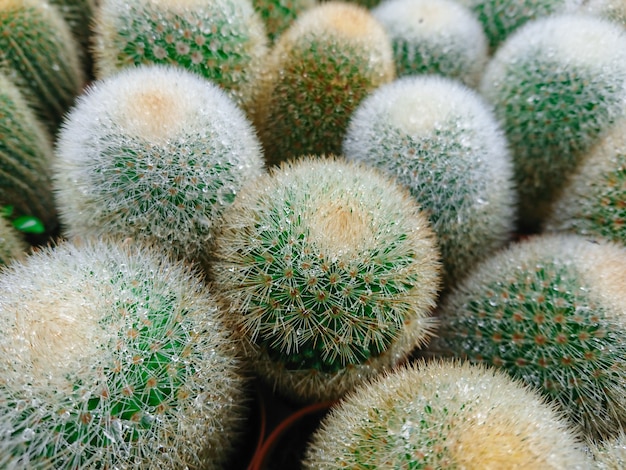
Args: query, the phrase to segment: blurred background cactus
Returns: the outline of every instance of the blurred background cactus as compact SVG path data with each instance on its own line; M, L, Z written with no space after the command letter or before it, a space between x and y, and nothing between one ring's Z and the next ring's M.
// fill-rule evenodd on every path
M243 183L262 173L264 161L258 140L251 125L240 108L216 85L182 68L148 65L127 69L94 84L71 111L59 136L54 167L54 189L64 231L69 237L114 235L148 241L159 245L176 256L191 260L206 261L216 226L225 207L232 203Z
M94 56L96 77L100 79L107 77L124 67L142 64L162 64L175 65L196 73L220 85L242 108L250 105L266 57L268 40L263 22L253 7L251 0L193 0L189 1L155 0L102 0L96 11L94 25Z
M480 92L494 108L498 120L502 123L513 154L517 187L520 197L520 218L523 231L536 231L547 215L549 208L570 175L576 169L581 157L615 121L624 114L626 95L626 31L619 25L589 15L557 15L534 21L521 28L505 42L487 66L480 85Z
M407 187L429 218L436 234L445 270L444 285L449 288L465 276L476 263L505 245L511 239L515 224L515 207L516 195L513 185L513 167L505 138L491 111L479 95L456 81L436 76L416 76L402 78L380 87L364 100L353 114L343 144L343 152L348 159L359 161L380 169Z
M70 28L57 8L43 0L0 0L0 68L20 89L27 101L51 133L55 132L64 115L73 103L76 96L80 93L85 82L85 78L80 58L80 48L72 34Z
M301 13L319 4L319 0L253 0L253 5L265 24L266 32L272 44L291 24Z
M431 345L432 351L457 356L503 368L513 376L536 388L560 406L571 420L591 437L610 436L623 428L626 418L626 289L626 248L610 242L593 242L576 235L545 235L532 237L509 247L481 265L452 293L443 301L440 309L438 337Z
M217 304L194 271L163 256L159 251L130 244L122 245L107 241L93 241L42 249L0 273L0 374L0 468L223 468L236 444L243 413L245 380L239 373L240 362L230 334L220 322Z
M247 345L247 355L257 374L274 386L279 393L301 401L330 400L338 398L359 383L406 358L413 349L424 344L432 332L433 322L430 317L439 285L439 255L429 223L409 194L393 181L364 166L335 158L303 158L282 166L248 184L225 213L221 232L216 237L215 261L211 264L216 290L229 306L228 317Z
M357 5L334 1L325 2L302 13L279 38L268 58L267 73L252 113L269 165L307 154L340 154L342 140L351 114L362 99L381 84L391 81L395 75L391 41L380 24L366 8Z
M495 370L456 362L432 362L399 369L357 389L333 409L314 433L307 451L304 468L318 470L344 468L374 469L383 468L450 469L457 468L472 469L535 468L561 470L590 468L589 458L584 453L577 434L571 430L563 416L531 389Z
M420 74L437 74L459 80L466 85L475 88L479 82L488 58L487 40L481 24L470 10L452 0L385 0L372 10L372 14L384 27L392 42L397 77Z

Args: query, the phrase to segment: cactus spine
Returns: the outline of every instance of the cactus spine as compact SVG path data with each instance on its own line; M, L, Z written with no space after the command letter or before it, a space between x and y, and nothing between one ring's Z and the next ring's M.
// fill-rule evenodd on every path
M61 219L68 236L92 235L99 237L107 234L144 240L161 245L177 257L203 261L207 258L214 231L224 208L231 204L240 188L245 182L263 172L263 158L258 140L243 112L218 86L184 69L154 65L129 68L97 83L81 98L68 116L57 141L57 157L54 167L54 186Z
M495 470L504 468L589 469L589 460L583 452L577 438L561 415L535 392L495 370L463 363L430 362L402 368L357 389L332 410L312 437L306 452L304 468L320 470L342 468L374 469L383 468L404 468L449 470L458 468Z
M343 152L348 159L360 161L384 171L407 187L412 195L428 215L438 239L445 271L445 285L449 287L459 281L478 261L504 245L509 239L514 227L515 197L512 162L503 133L490 110L476 93L452 79L434 76L402 78L380 87L364 100L353 114L343 145Z
M218 319L216 303L194 272L181 264L171 262L155 250L105 241L91 241L83 244L64 243L55 249L44 248L20 263L14 263L0 274L0 333L2 348L0 355L0 467L5 468L221 468L233 448L239 421L243 414L243 379L239 374L239 362L230 335Z
M481 25L470 10L452 0L385 0L372 10L372 14L382 24L392 41L396 73L397 77L420 74L437 74L460 80L464 84L473 88L477 87L487 60L487 44L486 37Z
M270 54L267 74L252 115L264 147L268 163L273 164L306 154L340 154L341 144L351 113L363 98L378 86L394 78L393 54L390 40L382 27L365 7L334 1L324 3L306 11L282 34Z
M626 329L626 295L623 288L626 278L626 248L607 242L593 242L576 235L542 235L514 245L479 266L459 287L444 300L440 310L439 338L431 345L434 350L503 368L513 376L536 388L560 406L574 423L582 428L588 436L607 436L621 429L626 418L626 342L624 336Z
M438 251L428 222L408 193L393 181L366 167L335 159L304 158L285 164L247 185L224 214L222 229L216 238L215 260L211 266L212 277L220 295L230 307L229 317L248 345L248 356L258 374L275 385L279 392L301 401L336 399L362 381L395 364L430 336L432 321L429 315L435 300L439 279Z
M497 118L501 121L513 153L516 181L520 197L520 216L522 224L534 231L540 225L569 175L574 171L581 157L614 122L623 114L626 97L626 33L623 28L606 20L584 15L560 15L534 21L517 31L497 52L485 71L480 87L481 92L494 107Z

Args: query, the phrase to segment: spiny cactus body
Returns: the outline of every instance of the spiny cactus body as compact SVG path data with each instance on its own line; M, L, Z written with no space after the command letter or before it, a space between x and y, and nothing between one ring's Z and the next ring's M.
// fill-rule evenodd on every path
M0 216L0 266L9 264L9 263L22 257L26 251L26 244L20 235L18 231L14 229L10 222Z
M604 441L591 443L590 449L594 458L595 467L594 468L598 470L623 470L626 466L626 434L622 431L614 438Z
M251 363L260 376L273 383L281 393L301 401L335 399L362 381L395 364L430 336L432 324L430 312L435 300L439 279L438 251L428 222L408 193L393 181L366 167L336 159L303 157L296 162L285 164L243 188L235 201L224 214L223 228L216 238L215 260L211 265L215 286L230 307L229 317L246 342Z
M463 277L476 262L503 246L509 239L514 227L515 198L512 163L503 134L486 104L475 92L452 80L434 76L405 77L380 87L364 100L353 114L343 145L343 152L348 159L360 161L384 171L406 186L429 217L438 238L448 287Z
M80 57L85 66L90 65L91 59L91 39L92 33L91 28L97 0L49 0L51 4L55 5L67 23L81 49Z
M457 79L471 87L477 86L487 61L487 42L482 26L469 10L453 0L386 0L371 11L374 17L380 21L391 39L393 47L396 73L397 77L419 74L437 74Z
M268 163L273 164L306 154L340 154L341 144L351 113L365 96L380 85L394 79L394 68L391 41L380 24L364 7L334 1L324 3L306 11L281 35L269 57L268 71L252 115L262 141Z
M142 64L166 64L179 66L196 73L220 85L242 107L248 106L252 98L267 51L267 36L262 20L254 10L251 0L103 0L96 11L94 25L94 57L96 78L104 78L113 74L123 67Z
M513 376L534 387L561 406L572 421L581 427L589 436L610 435L621 428L626 419L626 293L626 249L618 244L593 242L576 235L545 235L534 237L513 245L479 266L441 305L439 337L432 345L433 350L504 368Z
M298 16L306 10L319 4L319 0L253 0L253 6L263 20L269 38L272 43L283 33Z
M494 107L497 118L502 122L513 154L517 185L520 196L520 217L523 224L533 230L545 219L549 206L554 200L566 179L575 169L583 152L588 151L602 133L608 130L611 124L623 114L626 97L626 31L618 25L589 15L559 15L535 21L518 30L498 51L487 67L480 85L481 92Z
M12 206L15 216L26 215L34 215L42 221L48 232L54 231L58 225L56 209L53 200L50 166L53 158L53 145L49 135L15 84L0 71L0 206Z
M233 201L239 188L248 180L263 172L263 158L258 140L243 113L219 87L184 69L162 66L143 66L130 68L97 83L81 98L69 115L60 133L57 145L57 158L54 165L54 183L61 220L68 236L95 235L113 235L145 240L161 245L178 257L204 261L209 250L214 230L224 208Z
M103 241L78 244L68 243L36 252L21 263L14 263L0 274L0 282L0 467L49 469L72 468L222 468L233 448L245 408L243 400L244 379L239 374L239 362L229 333L218 319L216 302L194 272L180 264L171 262L156 250Z
M586 236L600 236L626 245L626 120L621 120L610 129L584 158L576 171L568 181L561 194L552 207L544 228L547 231L570 231Z
M331 411L314 434L306 451L304 468L321 470L342 468L375 469L384 468L496 470L505 468L586 469L591 467L577 438L561 415L535 392L495 370L461 363L430 362L402 368L356 390Z
M85 79L79 57L79 47L69 27L56 7L42 0L0 0L0 69L21 88L23 94L50 131L55 131L61 120L82 89Z

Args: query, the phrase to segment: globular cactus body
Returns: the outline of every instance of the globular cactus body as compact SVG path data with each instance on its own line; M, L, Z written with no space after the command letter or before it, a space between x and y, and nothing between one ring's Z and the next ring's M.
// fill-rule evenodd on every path
M275 385L279 392L301 401L336 399L358 383L394 365L430 336L432 321L430 314L437 292L439 277L438 253L430 226L414 201L393 181L364 166L329 158L303 158L291 164L285 164L248 185L224 214L223 228L216 238L215 260L211 265L214 283L230 309L229 317L247 344L250 360L259 375Z
M433 76L420 77L405 77L380 87L364 100L354 113L343 143L343 152L348 159L362 162L384 171L407 187L429 217L438 239L445 271L445 285L449 287L458 281L481 259L501 247L510 239L515 224L515 199L512 162L503 133L487 105L475 92L452 80Z
M376 469L382 468L498 470L503 468L590 469L590 461L585 455L575 433L571 432L563 416L532 390L512 380L503 373L482 367L459 363L431 362L402 368L357 389L333 409L314 433L306 451L304 468L321 470L341 468Z
M155 250L105 241L93 241L81 244L68 243L38 251L0 274L0 467L45 469L76 468L223 468L234 446L245 411L240 363L229 333L217 317L217 305L196 273L181 264L173 263Z
M159 244L178 257L194 260L206 261L214 232L224 208L231 204L241 186L248 180L263 172L263 158L258 141L251 125L243 113L219 87L183 69L163 66L143 66L124 70L114 76L96 83L78 102L64 124L57 143L57 158L54 165L54 186L61 219L68 236L109 235L133 238Z
M610 435L621 428L626 418L626 342L624 336L626 325L626 295L623 287L626 280L626 248L607 242L593 242L576 235L543 235L528 239L502 251L477 268L443 303L440 310L439 338L431 344L433 350L504 368L510 374L539 390L561 407L572 421L590 436Z

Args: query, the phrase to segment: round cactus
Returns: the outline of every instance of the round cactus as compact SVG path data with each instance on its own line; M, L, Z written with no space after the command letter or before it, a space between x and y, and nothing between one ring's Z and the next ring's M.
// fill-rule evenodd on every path
M438 250L428 222L408 193L390 179L367 167L331 158L302 158L273 170L245 187L225 213L221 232L216 237L215 261L210 265L216 287L230 309L229 317L246 342L250 362L261 377L273 383L280 392L300 401L336 399L357 384L404 359L415 347L423 344L430 335L433 323L430 314L435 302L439 280Z
M605 237L626 246L626 120L622 120L611 128L584 158L574 174L568 181L552 208L544 227L544 231L569 231L583 235Z
M341 144L351 113L365 96L381 84L393 80L394 66L391 42L380 23L362 6L333 1L324 3L308 10L298 17L276 42L268 60L268 74L265 78L252 114L262 142L268 163L273 164L306 154L340 154Z
M61 13L53 6L42 0L0 0L0 69L20 87L25 97L52 133L56 130L64 115L73 103L75 98L81 91L85 81L82 65L79 59L79 47Z
M598 470L621 470L626 468L626 434L622 431L615 438L601 442L594 442L590 445L590 449L594 458L595 467L594 468Z
M535 21L518 30L498 51L487 67L480 86L481 92L494 107L497 118L502 122L513 153L517 185L520 196L520 218L523 225L533 230L542 222L564 182L575 169L581 157L624 111L626 96L626 31L621 27L608 21L585 15L561 15Z
M439 337L432 345L432 350L504 368L512 375L540 390L562 408L570 418L590 436L609 435L622 427L626 416L626 295L623 288L626 278L626 249L618 244L589 241L577 235L541 235L510 246L478 267L441 305Z
M26 243L21 237L18 231L14 229L10 223L2 217L0 217L0 267L9 263L22 257L26 251Z
M535 392L495 370L461 363L432 362L400 369L354 391L327 415L309 443L306 451L304 468L321 470L343 468L376 469L380 468L449 469L500 469L505 468L586 469L591 467L576 435L558 412Z
M539 19L555 14L574 12L582 0L456 0L461 4L470 9L477 17L481 23L487 37L490 49L493 52L516 30L523 25L534 20Z
M95 14L94 29L94 64L96 77L100 79L110 76L125 66L144 64L167 64L179 66L196 73L220 85L243 108L250 104L267 52L267 37L264 25L259 15L254 11L251 0L191 0L187 1L153 0L102 0Z
M14 216L33 215L42 220L47 232L52 233L58 226L56 207L53 202L53 198L50 166L53 158L53 146L51 138L15 84L0 71L0 153L0 205L13 207Z
M384 171L406 186L429 217L438 239L445 271L445 284L448 288L463 277L476 262L503 246L510 239L515 223L515 191L513 187L513 168L505 139L490 110L477 94L456 81L436 76L405 77L380 87L362 102L353 114L343 145L343 152L348 159L361 161Z
M263 20L269 38L272 43L279 37L302 12L319 4L319 0L253 0L253 6Z
M216 225L224 208L232 203L240 187L247 181L263 172L263 158L258 140L244 114L218 86L181 68L154 65L129 68L94 84L71 111L59 134L53 180L60 217L67 235L113 235L140 239L163 245L177 257L205 261Z
M245 382L239 371L240 362L227 329L219 320L217 304L193 270L170 261L156 250L104 241L65 243L54 249L42 249L20 263L13 263L0 274L0 459L1 468L222 468L233 448L245 410L243 390Z
M453 0L386 0L372 10L372 14L382 24L392 41L396 73L397 77L419 74L437 74L457 79L469 87L477 87L487 60L487 42L482 26L469 10Z

